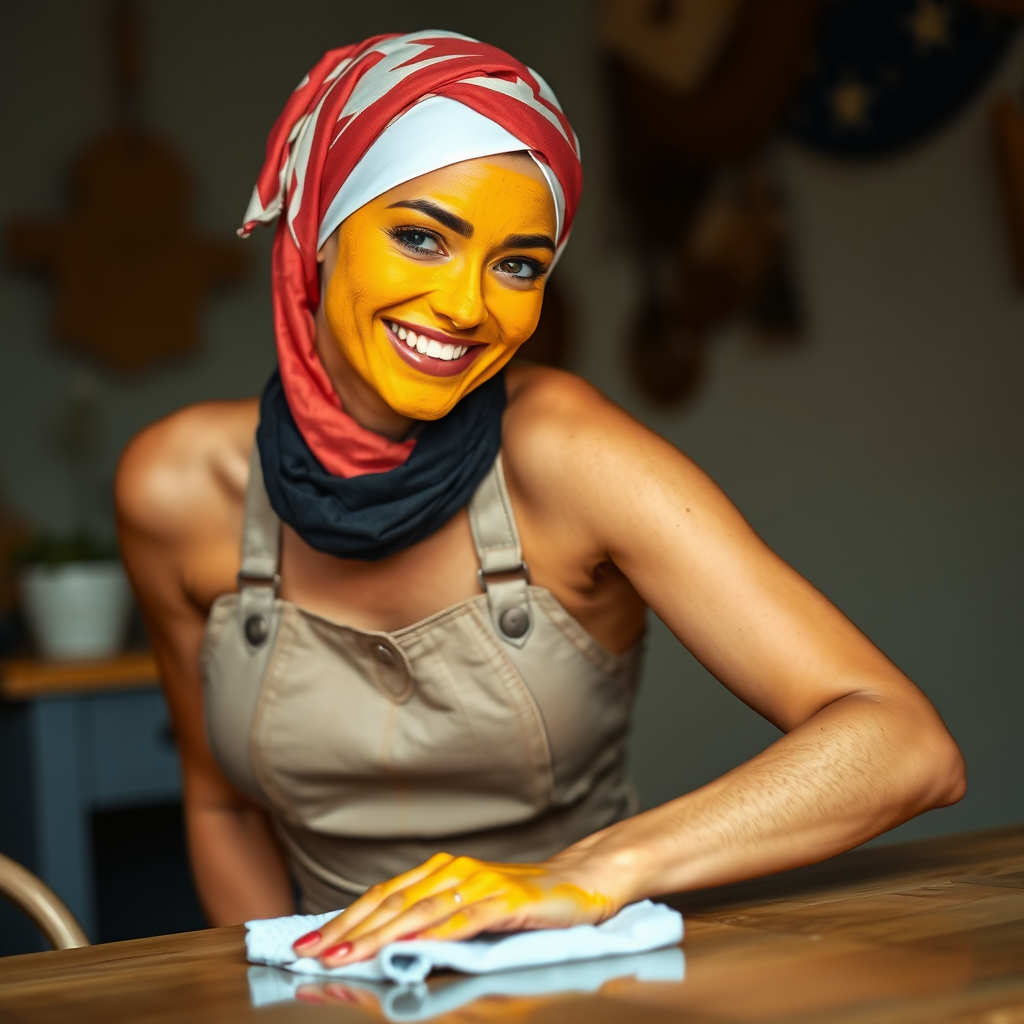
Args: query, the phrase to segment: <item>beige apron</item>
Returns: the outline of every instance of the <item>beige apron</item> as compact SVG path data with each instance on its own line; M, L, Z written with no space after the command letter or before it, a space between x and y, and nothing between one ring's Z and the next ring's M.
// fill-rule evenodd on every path
M277 598L280 524L266 496L259 460L254 449L247 495L239 592L220 596L211 609L202 654L206 724L211 748L225 775L240 791L267 808L303 894L302 910L315 913L346 905L369 885L410 869L440 850L498 861L537 861L636 811L626 772L626 740L642 657L642 644L619 656L600 647L546 589L529 585L499 456L468 506L483 593L393 633L356 630Z

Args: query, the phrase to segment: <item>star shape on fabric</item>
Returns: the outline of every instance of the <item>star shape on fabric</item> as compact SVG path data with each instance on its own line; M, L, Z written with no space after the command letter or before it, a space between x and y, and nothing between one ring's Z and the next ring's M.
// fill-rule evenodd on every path
M834 88L829 96L829 101L834 117L842 126L852 128L867 128L870 122L869 110L874 98L873 92L864 83L853 77L847 77Z
M916 7L912 14L905 19L905 26L913 37L917 49L926 52L939 48L948 48L952 46L952 39L950 28L952 13L949 7L934 0L918 0Z

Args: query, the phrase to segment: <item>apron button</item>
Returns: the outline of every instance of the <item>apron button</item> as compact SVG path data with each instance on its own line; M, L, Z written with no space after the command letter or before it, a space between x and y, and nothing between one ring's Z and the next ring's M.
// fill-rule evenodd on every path
M264 615L254 614L245 619L244 630L246 637L251 645L255 647L261 646L266 640L269 634L269 625Z
M505 610L499 618L499 626L507 637L514 639L523 636L528 630L530 622L528 613L523 608L514 607Z
M379 662L385 665L391 666L396 663L396 657L394 652L388 647L381 643L373 644L372 651Z

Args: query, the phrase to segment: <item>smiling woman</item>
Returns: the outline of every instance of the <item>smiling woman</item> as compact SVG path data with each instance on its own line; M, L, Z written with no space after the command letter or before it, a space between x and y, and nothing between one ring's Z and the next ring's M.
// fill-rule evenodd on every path
M328 53L299 85L274 128L243 231L278 218L272 290L279 368L260 400L193 406L147 429L126 450L116 483L122 550L160 665L182 758L190 850L197 887L212 924L292 913L292 878L307 912L352 907L295 946L331 966L372 956L383 944L414 933L434 938L600 921L644 897L712 885L795 866L835 854L964 792L963 761L924 695L804 579L767 549L717 487L688 459L571 374L506 365L537 325L546 281L568 237L582 186L576 139L551 90L536 73L497 49L448 32L381 37ZM638 815L624 756L648 606L730 690L786 733L761 755L701 789Z
M322 359L337 361L331 349L338 348L361 382L358 395L341 393L342 404L349 411L366 404L379 432L397 439L407 434L413 420L435 420L447 414L460 399L503 367L533 332L540 316L544 277L555 254L556 204L538 165L526 153L490 156L441 168L391 189L350 215L319 251L325 291L318 324L317 347Z

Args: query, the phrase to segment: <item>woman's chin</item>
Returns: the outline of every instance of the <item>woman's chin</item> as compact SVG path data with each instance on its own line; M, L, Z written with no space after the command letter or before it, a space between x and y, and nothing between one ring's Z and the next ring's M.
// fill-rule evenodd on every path
M432 421L443 418L469 393L499 372L505 361L499 365L483 368L484 372L468 380L460 378L424 378L415 382L398 380L389 373L376 390L393 411L401 415L415 420Z
M433 398L410 398L409 396L383 395L389 406L397 413L405 417L420 421L434 421L442 418L448 414L457 403L462 395L458 393L451 396L437 396Z

